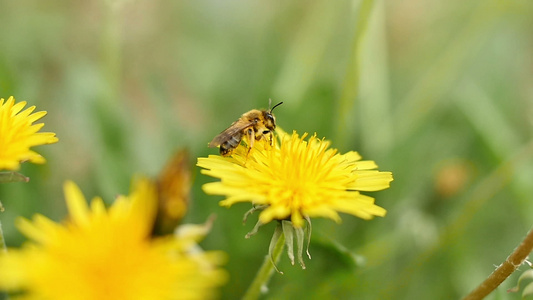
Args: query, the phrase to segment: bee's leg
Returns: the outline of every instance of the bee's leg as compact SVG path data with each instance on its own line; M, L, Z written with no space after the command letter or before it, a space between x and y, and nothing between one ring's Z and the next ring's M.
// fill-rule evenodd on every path
M247 158L249 154L254 145L255 140L254 131L252 128L249 128L247 131L248 140L249 142L247 156Z
M271 130L269 134L270 140L270 146L273 146L273 134Z

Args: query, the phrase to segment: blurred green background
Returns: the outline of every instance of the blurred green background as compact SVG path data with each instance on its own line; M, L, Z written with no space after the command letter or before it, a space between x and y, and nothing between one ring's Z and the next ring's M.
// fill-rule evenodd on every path
M6 209L0 216L9 246L18 246L25 240L12 225L15 218L40 213L59 221L66 215L61 183L68 179L76 181L88 198L99 195L111 203L117 193L127 193L132 175L140 173L155 176L178 148L187 147L192 153L191 163L218 150L205 147L209 141L247 110L268 107L268 98L286 103L276 109L277 124L287 131L310 132L329 139L342 152L356 150L395 176L390 189L370 194L388 211L387 217L364 221L344 214L342 224L316 218L306 271L290 264L285 254L278 265L286 274L273 276L266 299L456 299L469 293L507 257L533 224L533 3L529 0L438 1L434 0L380 1L221 1L207 0L159 1L132 1L0 0L0 98L14 97L47 112L44 130L57 133L60 143L34 148L49 160L45 165L24 164L20 172L32 178L29 183L2 184L0 198ZM245 241L244 236L254 225L256 215L243 227L242 214L251 207L243 204L227 209L218 206L219 197L206 196L200 186L209 180L195 166L194 200L185 221L202 224L211 213L218 214L214 230L202 244L206 250L219 249L228 252L230 281L222 290L222 299L236 299L243 295L265 256L275 224L264 226L255 237ZM515 285L519 270L487 299L520 299L520 294L506 294L506 290Z

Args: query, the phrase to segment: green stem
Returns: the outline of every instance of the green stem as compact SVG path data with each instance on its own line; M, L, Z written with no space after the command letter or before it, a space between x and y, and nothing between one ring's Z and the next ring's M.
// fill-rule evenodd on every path
M493 291L522 264L529 254L533 249L533 227L520 244L497 269L474 290L462 300L472 300L483 299Z
M4 237L1 223L0 221L0 253L5 253L7 252L7 248ZM2 291L0 291L0 300L8 300L9 298L6 292ZM0 204L1 206L1 202Z
M0 254L7 253L7 247L6 245L1 222L0 223ZM0 300L9 300L9 296L8 296L7 292L1 291L0 292ZM3 207L0 201L0 212L3 211Z
M1 221L0 223L0 252L7 252L7 248L4 237L2 227Z
M262 287L267 285L269 281L272 276L274 270L274 266L271 261L270 255L266 254L264 261L255 278L242 299L245 300L254 300L258 299L261 293ZM284 235L281 235L276 244L272 255L274 262L276 263L278 262L284 247L285 239Z

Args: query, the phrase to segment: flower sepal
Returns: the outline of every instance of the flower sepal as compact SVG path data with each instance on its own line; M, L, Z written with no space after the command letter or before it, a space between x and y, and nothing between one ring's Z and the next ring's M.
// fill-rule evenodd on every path
M277 224L269 246L269 254L270 260L275 269L278 273L282 274L284 273L277 268L274 252L276 252L276 246L282 238L284 242L281 247L286 246L288 256L292 265L295 265L295 257L302 268L303 269L307 269L306 268L303 258L303 250L305 245L306 252L305 252L309 259L311 259L309 248L310 240L312 231L312 227L310 217L304 216L305 223L306 225L304 229L302 226L294 226L290 220L277 220ZM258 205L246 212L243 219L243 223L247 222L248 217L256 211L266 209L269 205ZM259 219L253 229L246 234L245 238L248 239L257 233L259 229L264 223ZM294 246L295 242L296 244L296 252Z
M288 220L284 220L278 221L276 228L269 247L269 255L274 266L277 271L282 274L277 267L273 259L273 250L278 241L279 238L283 235L287 249L287 254L293 266L295 263L295 255L302 269L306 269L306 267L303 258L303 254L304 244L306 247L306 254L310 260L311 256L309 250L309 246L311 235L311 220L306 216L306 225L305 229L298 226L294 226L292 222ZM296 240L296 253L294 247L294 243Z

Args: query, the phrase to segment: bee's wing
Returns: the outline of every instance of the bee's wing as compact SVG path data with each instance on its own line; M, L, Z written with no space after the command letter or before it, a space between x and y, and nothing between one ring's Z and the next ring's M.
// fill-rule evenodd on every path
M249 122L236 121L228 128L213 138L213 140L209 143L208 147L216 147L220 145L231 138L238 133L243 131L247 128L251 126L252 124L253 123Z

